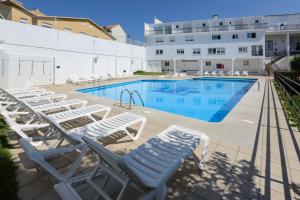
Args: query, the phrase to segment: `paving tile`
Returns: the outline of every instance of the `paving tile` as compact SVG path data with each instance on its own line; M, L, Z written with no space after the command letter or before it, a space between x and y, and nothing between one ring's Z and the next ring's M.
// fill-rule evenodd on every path
M184 199L185 200L204 200L213 199L211 200L215 199L219 199L216 197L217 198L211 197L205 197L207 198L198 195L192 192L189 192Z

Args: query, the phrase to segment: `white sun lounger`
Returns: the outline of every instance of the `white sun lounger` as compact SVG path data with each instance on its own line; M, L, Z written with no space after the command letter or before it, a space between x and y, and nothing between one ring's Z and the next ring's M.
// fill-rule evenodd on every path
M233 76L232 71L229 71L225 74L228 76L232 76L232 74Z
M85 83L86 81L79 78L76 74L72 74L72 76L71 74L68 80L70 83L75 84L81 83Z
M208 70L207 72L206 70L204 73L204 76L208 76L209 74Z
M48 123L32 124L31 125L31 121L26 122L23 124L19 124L15 121L13 117L10 117L15 114L19 114L20 113L8 112L1 112L1 114L4 118L5 121L10 128L12 130L18 134L21 138L28 138L28 136L22 131L25 130L30 130L44 128L49 126L49 124Z
M55 93L56 92L50 91L38 91L34 92L28 92L17 94L13 94L11 95L18 99L23 99L27 98L38 97L42 96L51 95Z
M216 71L212 71L211 75L214 76L218 75L217 74Z
M5 91L10 94L18 94L30 92L36 92L40 91L38 92L46 91L46 89L37 87L26 87L22 88L8 89L5 90Z
M87 101L79 99L71 99L73 100L68 100L59 102L49 103L41 105L34 106L30 105L27 103L25 104L33 110L37 112L49 111L52 110L56 109L65 108L69 110L71 106L77 106L79 105L81 107L85 106L87 103Z
M85 82L91 82L95 81L86 74L82 74L79 78L79 80L81 80Z
M59 127L66 136L73 139L77 141L81 141L82 137L85 136L93 139L94 140L99 140L103 138L119 131L123 131L133 140L137 140L140 136L146 122L146 117L127 112L120 114L115 116L91 123L82 127L77 128L69 130L67 130L60 126L57 122L53 120L48 116L41 113L42 116L56 126ZM140 124L137 132L135 136L130 133L127 129L131 126L135 125Z
M85 154L87 153L88 149L87 145L83 143L67 147L54 148L50 148L46 150L42 150L42 151L36 149L32 144L32 142L30 138L22 138L20 141L20 145L21 145L24 151L30 160L33 161L44 170L46 171L56 178L57 180L62 181L66 180L72 177L80 165L80 163ZM59 171L52 165L46 159L57 156L58 156L76 151L80 152L79 156L78 156L72 164L72 165L64 174Z
M224 72L223 71L219 71L219 75L218 73L219 76L224 76Z
M244 76L248 76L248 71L243 71L242 75Z
M46 95L37 97L27 98L21 100L26 103L27 102L35 102L43 100L48 100L52 101L56 100L63 101L67 98L67 95L63 94L49 94L51 95Z
M94 121L98 121L91 115L101 112L105 112L105 113L102 119L105 119L108 115L111 110L111 108L107 106L99 105L101 104L95 104L97 105L93 105L80 108L67 111L54 114L48 115L49 118L57 123L60 123L75 119L82 117L86 117L86 116L90 118Z
M155 137L151 139L126 155L121 157L107 149L101 144L94 141L84 136L83 140L89 147L92 151L96 152L105 164L100 163L92 173L70 179L55 185L55 189L61 198L65 200L79 200L83 199L73 187L86 182L86 187L91 187L95 193L95 197L101 197L104 199L110 199L110 194L98 184L94 181L101 171L102 175L112 176L122 187L119 191L112 191L117 195L116 199L124 199L123 195L128 186L134 186L147 194L139 199L156 199L161 200L165 199L167 191L166 183L174 174L184 161L192 156L198 169L203 169L207 154L207 150L209 142L209 138L203 133L177 126L172 126L167 129ZM199 159L195 154L194 151L197 146L201 146L202 152Z
M240 76L240 72L239 71L235 71L234 75L236 76Z

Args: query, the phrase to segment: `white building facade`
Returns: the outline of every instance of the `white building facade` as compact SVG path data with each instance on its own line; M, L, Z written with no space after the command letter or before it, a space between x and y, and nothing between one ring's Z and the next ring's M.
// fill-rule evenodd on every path
M270 62L270 58L300 53L300 14L288 14L284 15L276 15L252 17L232 18L221 19L217 16L213 16L213 18L208 20L201 20L178 22L172 22L164 23L157 19L155 19L153 24L145 24L146 61L147 60L148 71L187 72L220 71L248 71L249 73L258 75L263 74L265 64Z

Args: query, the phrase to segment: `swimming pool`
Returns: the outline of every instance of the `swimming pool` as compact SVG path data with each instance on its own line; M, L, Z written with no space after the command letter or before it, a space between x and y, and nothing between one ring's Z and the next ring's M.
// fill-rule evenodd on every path
M140 94L146 107L194 118L210 122L221 122L232 109L247 92L250 87L255 83L256 79L241 79L219 78L194 78L196 79L180 80L141 80L121 83L97 87L77 90L78 91L119 101L121 91L128 88L130 91L137 90ZM123 102L128 102L129 98L127 94L124 94ZM142 105L136 96L135 100L137 104Z

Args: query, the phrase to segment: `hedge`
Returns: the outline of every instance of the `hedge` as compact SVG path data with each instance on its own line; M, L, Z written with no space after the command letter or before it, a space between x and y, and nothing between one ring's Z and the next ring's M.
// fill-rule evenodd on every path
M17 167L13 161L13 160L11 153L7 150L9 149L6 149L10 147L9 142L7 131L7 126L5 122L1 116L0 117L0 199L10 200L14 200L19 199L17 194L18 190L17 173Z

